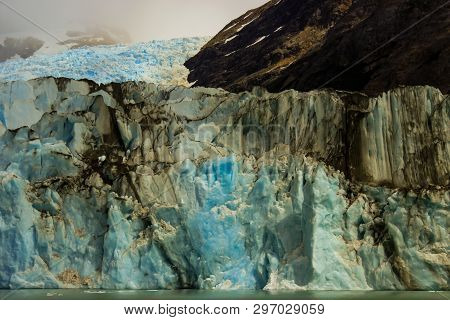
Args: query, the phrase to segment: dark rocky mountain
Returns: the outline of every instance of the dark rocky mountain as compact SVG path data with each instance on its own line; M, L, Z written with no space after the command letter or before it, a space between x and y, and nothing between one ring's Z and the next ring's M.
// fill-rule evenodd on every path
M22 58L27 58L31 56L38 50L42 47L44 43L42 40L32 37L28 37L20 39L11 37L7 37L3 42L3 44L0 43L0 63L16 55L20 56Z
M248 90L255 86L263 86L274 92L292 88L303 91L324 87L345 90L361 91L373 95L401 85L432 85L447 93L450 88L450 1L445 0L273 0L261 7L250 11L230 23L204 46L202 50L185 64L191 71L189 78L196 86L219 87L232 91Z

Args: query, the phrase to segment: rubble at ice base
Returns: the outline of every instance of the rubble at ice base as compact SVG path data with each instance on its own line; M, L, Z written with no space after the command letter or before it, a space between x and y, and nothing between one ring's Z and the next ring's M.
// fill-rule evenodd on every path
M99 85L92 82L48 78L7 83L0 85L0 288L57 288L164 289L187 288L224 289L332 289L397 289L449 290L449 232L450 194L448 189L450 161L449 128L450 100L436 89L429 87L399 88L374 98L352 93L328 91L268 93L261 89L235 95L218 89L163 87L142 83Z

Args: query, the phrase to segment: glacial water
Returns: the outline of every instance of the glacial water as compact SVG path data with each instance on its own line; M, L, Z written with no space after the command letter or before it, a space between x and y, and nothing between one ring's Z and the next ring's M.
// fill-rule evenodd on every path
M446 300L450 299L450 291L279 291L273 292L258 290L242 290L222 291L200 290L99 290L93 289L89 290L81 289L27 289L25 290L0 290L0 299L19 300L237 300L235 299L244 300Z

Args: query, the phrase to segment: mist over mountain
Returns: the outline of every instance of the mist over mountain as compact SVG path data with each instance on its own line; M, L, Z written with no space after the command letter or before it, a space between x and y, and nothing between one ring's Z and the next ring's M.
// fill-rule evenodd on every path
M0 34L23 33L32 33L39 31L37 27L19 15L24 16L51 33L56 33L60 30L70 30L85 31L86 27L98 27L122 30L130 35L131 41L144 41L185 37L210 36L219 31L228 21L237 16L242 12L263 4L266 0L249 0L241 1L237 0L217 1L191 0L187 1L181 0L94 0L41 0L37 1L21 0L4 0L9 5L20 13L18 14L0 2Z

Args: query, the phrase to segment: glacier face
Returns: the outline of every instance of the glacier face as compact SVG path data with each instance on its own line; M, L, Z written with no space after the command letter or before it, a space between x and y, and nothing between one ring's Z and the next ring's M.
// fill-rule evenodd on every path
M49 78L0 84L0 288L67 288L71 287L149 289L199 288L210 289L421 289L425 290L448 289L448 226L450 199L448 188L449 148L448 144L449 102L438 90L430 87L398 88L376 98L341 92L328 91L268 93L263 90L233 94L219 89L166 87L143 83L99 85L92 82Z
M28 80L43 77L64 77L78 80L86 79L101 83L132 81L144 81L161 84L180 85L188 85L187 76L189 72L183 65L186 60L199 51L209 38L193 37L167 40L157 40L129 45L121 44L79 48L67 50L54 54L44 54L36 55L26 59L13 59L0 63L0 81Z

